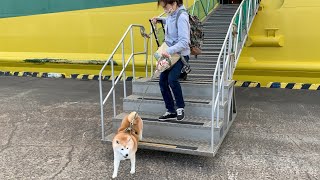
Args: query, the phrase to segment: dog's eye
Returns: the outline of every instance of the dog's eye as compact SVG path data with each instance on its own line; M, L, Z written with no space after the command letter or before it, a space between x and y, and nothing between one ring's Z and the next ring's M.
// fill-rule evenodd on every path
M136 135L139 135L137 134L139 133L135 132Z
M127 147L127 149L128 149L128 148Z
M123 148L120 150L125 150Z
M116 141L117 144L119 144L119 141Z

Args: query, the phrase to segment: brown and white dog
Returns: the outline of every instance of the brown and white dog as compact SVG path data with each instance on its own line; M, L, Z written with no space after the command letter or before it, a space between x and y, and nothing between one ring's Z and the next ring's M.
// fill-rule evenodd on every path
M142 140L143 126L143 122L139 115L135 112L131 112L130 114L125 117L124 118L118 130L118 132L113 139L112 143L114 154L114 170L112 178L118 177L117 176L117 174L120 163L121 160L125 160L130 159L131 163L131 169L130 173L133 174L135 173L135 167L136 153L138 146L138 140Z

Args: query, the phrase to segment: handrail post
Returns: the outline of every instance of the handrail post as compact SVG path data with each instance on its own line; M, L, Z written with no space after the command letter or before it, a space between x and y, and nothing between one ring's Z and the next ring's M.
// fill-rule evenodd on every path
M235 41L236 45L235 50L236 58L238 55L238 49L239 39L241 32L240 33L241 28L242 14L242 6L240 7L239 18L238 22L237 27L238 25L237 32L238 32L236 42Z
M104 126L104 117L103 104L102 95L103 97L102 90L102 75L100 72L99 77L99 86L100 100L100 104L101 120L101 125L102 141L106 140L105 139Z
M145 36L144 38L144 46L145 60L145 64L146 78L148 77L148 58L147 45L147 41Z
M115 85L114 69L114 64L113 57L111 62L112 76L112 87L116 86ZM115 89L113 89L113 105L114 117L116 117L116 104L115 106L116 102Z
M232 50L232 46L233 42L232 39L233 41L232 32L233 27L231 25L229 28L229 33L230 31L229 35L228 39L229 37L228 50L228 56L231 56ZM228 76L228 80L230 80L232 75L231 74L231 69L229 69ZM229 65L232 66L233 62Z
M151 76L149 77L153 77L153 58L154 60L153 55L153 37L151 34L150 41L150 48L151 62ZM153 32L152 27L151 26L153 25L150 25L150 31Z
M126 72L124 72L123 75L123 83L124 93L124 97L127 97L126 92ZM122 43L122 64L123 66L121 67L125 68L125 60L124 45L124 40Z
M133 31L132 28L130 34L131 32L131 44L133 57L132 58L132 68L133 72L132 77L133 75L133 82L135 79L135 67L134 52L134 42Z

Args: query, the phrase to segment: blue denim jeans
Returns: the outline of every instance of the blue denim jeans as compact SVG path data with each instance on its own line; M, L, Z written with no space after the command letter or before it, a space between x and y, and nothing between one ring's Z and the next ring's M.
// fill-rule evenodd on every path
M181 69L182 69L184 65L182 61L180 60L174 64L172 68L161 73L159 82L160 88L164 102L165 102L165 106L170 113L176 113L174 101L172 95L173 92L176 102L176 107L179 108L183 108L186 106L185 105L181 88L179 80L179 77L181 73ZM189 56L184 56L185 59L188 63L189 57ZM171 92L172 89L172 93Z

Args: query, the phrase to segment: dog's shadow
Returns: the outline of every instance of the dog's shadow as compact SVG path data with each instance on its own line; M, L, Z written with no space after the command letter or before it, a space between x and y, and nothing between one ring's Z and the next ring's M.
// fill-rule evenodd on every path
M168 174L174 174L181 171L196 172L204 172L210 170L212 167L214 170L213 163L216 157L207 157L176 153L170 152L159 151L144 149L138 149L136 156L136 174L129 174L130 168L130 160L122 161L121 160L121 164L119 168L118 175L122 179L143 179L153 177L164 177L161 179L167 179Z

